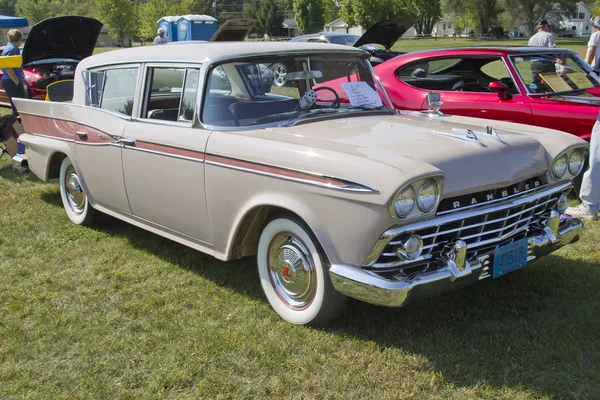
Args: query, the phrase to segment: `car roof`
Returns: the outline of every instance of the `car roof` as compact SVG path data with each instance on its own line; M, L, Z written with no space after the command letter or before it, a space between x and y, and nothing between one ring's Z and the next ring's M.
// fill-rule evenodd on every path
M178 44L135 47L110 51L92 56L85 59L80 63L80 68L91 68L103 65L120 64L144 62L188 62L195 63L265 54L266 55L275 55L289 53L305 53L309 52L318 53L336 52L360 55L366 53L362 50L343 45L299 42L294 43L286 42L199 42L182 42Z
M432 49L408 53L414 55L416 54L425 56L426 55L434 55L439 53L448 54L464 54L466 53L471 54L475 53L484 54L492 54L496 55L501 54L534 54L547 53L566 52L577 53L571 49L561 48L537 47L522 46L506 47L484 46L486 47L463 47L444 49Z
M353 34L349 33L337 32L321 32L319 33L302 35L292 38L291 41L293 41L302 38L306 38L321 37L325 36L326 37L331 37L352 36L360 36Z

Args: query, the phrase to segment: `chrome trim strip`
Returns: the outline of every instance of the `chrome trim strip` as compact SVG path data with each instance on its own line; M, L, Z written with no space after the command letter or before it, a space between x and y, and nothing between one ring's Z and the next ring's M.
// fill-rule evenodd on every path
M118 147L122 147L122 145L117 142L96 143L89 143L77 141L76 144L77 145L90 146L94 147L113 146Z
M35 136L62 141L73 143L75 142L75 138L71 139L63 138L55 136L42 134L29 132L24 132L26 133Z
M178 155L171 153L157 151L148 149L140 148L133 146L128 145L124 145L123 148L152 154L165 156L173 158L196 162L201 163L205 163L204 159L190 157Z
M473 205L463 207L456 209L440 212L435 215L439 216L459 212L470 209L497 203L500 202L535 191L542 190L548 186L547 184L531 189L527 190L505 197L498 199L493 200L486 202L480 203ZM476 192L472 194L477 194Z
M336 178L323 175L309 174L316 177L334 180L348 184L345 186L336 186L304 179L296 178L248 168L207 160L204 162L207 164L226 168L275 178L299 183L308 184L323 188L363 194L380 194L377 190L371 188L360 184ZM287 169L290 171L307 174L308 173ZM273 167L274 168L281 168L279 167Z

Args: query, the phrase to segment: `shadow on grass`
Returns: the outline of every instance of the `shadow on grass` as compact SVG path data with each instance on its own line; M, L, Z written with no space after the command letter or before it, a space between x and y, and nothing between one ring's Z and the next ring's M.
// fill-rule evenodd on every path
M26 173L21 173L13 170L10 162L4 158L10 157L5 154L0 161L6 165L0 168L0 178L3 179L14 182L35 181L39 180L34 174L30 172Z
M421 368L434 371L446 381L458 387L472 388L484 384L496 388L525 388L537 394L555 397L594 398L599 392L600 355L599 325L600 306L597 299L600 283L589 279L598 265L565 259L558 255L551 255L527 268L495 281L482 282L467 289L398 309L387 309L352 300L346 314L331 326L321 329L327 333L377 343L381 349L396 348L410 354L422 355L428 361ZM211 257L113 218L107 217L94 228L110 235L125 237L131 245L179 267L193 272L221 286L230 288L251 298L264 300L253 259L223 263ZM42 197L47 203L61 207L59 196L49 194Z

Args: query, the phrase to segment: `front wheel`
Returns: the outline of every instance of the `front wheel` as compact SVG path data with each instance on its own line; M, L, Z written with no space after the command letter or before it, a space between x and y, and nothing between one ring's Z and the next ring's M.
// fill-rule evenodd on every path
M72 222L79 225L90 225L95 219L96 210L89 204L86 194L80 183L80 179L70 159L67 156L62 162L59 176L61 197L64 209L67 215Z
M285 218L278 218L270 221L264 228L261 234L258 247L257 258L258 270L263 290L271 306L284 319L294 324L307 325L323 325L339 315L345 307L347 298L333 288L324 259L319 250L318 245L312 234L300 224L291 219Z

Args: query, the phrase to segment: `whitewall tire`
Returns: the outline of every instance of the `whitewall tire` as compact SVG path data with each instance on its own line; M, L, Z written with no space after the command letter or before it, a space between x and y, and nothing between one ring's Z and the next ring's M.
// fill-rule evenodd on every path
M271 306L284 319L294 324L309 325L323 325L339 315L345 307L346 297L334 289L329 277L328 266L313 235L302 224L291 219L281 217L272 220L266 224L260 236L257 254L257 265L262 288Z
M70 159L67 157L62 161L59 178L61 197L64 209L67 215L72 222L79 225L90 225L93 221L95 217L96 211L89 203L85 192L80 182L80 178L77 173Z

